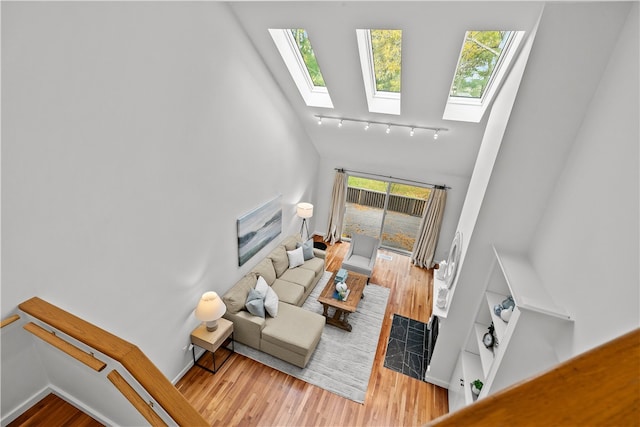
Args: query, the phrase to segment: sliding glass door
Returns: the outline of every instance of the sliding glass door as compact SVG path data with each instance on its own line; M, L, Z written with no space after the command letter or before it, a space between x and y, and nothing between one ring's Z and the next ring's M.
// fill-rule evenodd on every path
M353 233L363 234L377 238L379 238L382 226L386 203L387 182L383 181L353 176L348 176L348 183L346 195L346 207L343 225L342 237L350 239Z
M385 181L350 175L346 194L346 208L344 217L342 237L349 239L353 233L365 234L381 239L381 247L405 253L410 253L413 247L423 212L430 193L430 188L411 185L390 181Z

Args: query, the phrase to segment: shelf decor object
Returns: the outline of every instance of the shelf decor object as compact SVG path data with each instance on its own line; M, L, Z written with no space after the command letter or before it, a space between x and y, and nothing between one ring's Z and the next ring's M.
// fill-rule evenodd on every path
M451 289L455 279L458 267L461 250L462 240L462 236L460 231L457 231L454 237L447 262L445 273L445 281L447 288Z
M478 396L480 393L483 386L483 383L478 378L471 383L472 393L476 396Z

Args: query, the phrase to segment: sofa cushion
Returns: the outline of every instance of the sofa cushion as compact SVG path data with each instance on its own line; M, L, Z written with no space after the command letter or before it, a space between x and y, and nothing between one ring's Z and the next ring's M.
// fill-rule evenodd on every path
M278 299L283 302L295 305L299 305L304 301L300 301L305 293L305 289L300 285L280 279L276 279L276 280L272 286L272 288L278 296Z
M290 251L294 249L296 249L297 245L300 241L301 240L298 235L292 235L290 236L289 236L283 240L282 244L285 248L285 250Z
M314 272L315 276L317 276L323 273L325 268L325 263L323 259L321 258L315 258L315 257L305 262L300 268L310 270Z
M280 302L279 315L277 318L267 318L265 326L262 331L262 339L265 341L299 354L305 354L314 349L321 336L324 327L325 319L322 315L288 304Z
M301 242L296 243L298 248L302 247L303 251L303 256L305 261L313 258L314 257L313 244L313 239L310 239L303 243Z
M309 288L313 284L315 276L314 272L312 270L300 268L293 269L288 269L279 279L294 283L304 287L305 290Z
M284 246L280 245L271 252L268 256L272 261L277 277L279 277L288 269L289 265L287 254Z
M270 316L275 317L278 315L278 296L274 290L270 287L262 276L258 277L255 290L260 293L264 301L264 307L266 311Z
M251 271L257 275L255 276L262 276L270 287L276 279L276 273L272 262L270 258L265 258L252 269Z
M295 268L304 264L305 258L304 260L303 250L302 248L298 248L291 251L287 251L287 255L289 262L289 269Z
M264 300L262 294L255 289L250 289L245 306L248 312L256 316L264 318L265 314Z
M249 273L243 277L231 288L223 295L223 300L227 308L227 311L231 313L237 313L245 308L245 304L250 290L254 288L257 280L256 276L252 273Z

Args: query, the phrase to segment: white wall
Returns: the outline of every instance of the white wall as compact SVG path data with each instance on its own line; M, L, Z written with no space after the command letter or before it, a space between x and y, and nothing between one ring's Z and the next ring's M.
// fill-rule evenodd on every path
M190 353L183 351L197 322L191 313L200 295L208 289L223 293L275 245L275 241L240 269L237 264L236 218L279 194L283 195L283 236L300 228L293 208L300 199L313 200L318 155L280 91L225 4L210 2L98 2L2 3L2 252L3 257L1 318L15 312L18 303L36 295L138 345L171 380L190 362ZM29 397L29 390L11 387L33 366L19 356L31 349L3 332L2 414ZM68 386L71 395L83 395L82 380ZM98 410L109 405L89 401ZM5 360L13 360L10 370L5 369Z
M557 181L554 193L547 206L531 247L531 258L542 279L549 287L555 297L576 320L572 348L574 354L588 350L640 326L639 213L639 154L640 138L638 120L640 116L638 96L640 92L638 3L635 3L620 36L607 68L585 116L562 174Z

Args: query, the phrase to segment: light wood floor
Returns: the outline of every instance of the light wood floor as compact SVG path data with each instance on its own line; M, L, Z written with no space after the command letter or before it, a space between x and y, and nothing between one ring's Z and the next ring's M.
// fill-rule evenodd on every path
M175 385L212 425L221 426L238 425L253 426L418 426L448 412L447 390L383 368L385 351L390 331L392 317L394 313L424 322L428 321L431 311L431 285L433 277L431 272L411 265L409 257L381 250L380 254L387 255L392 259L378 258L371 282L391 289L389 300L377 348L372 372L364 404L359 404L270 368L237 354L233 355L217 374L213 375L197 367L193 368ZM340 243L327 248L327 270L334 271L338 269L348 248L349 243Z
M78 409L61 398L53 394L49 394L24 413L11 422L7 427L47 426L90 427L103 427L103 425L88 415Z

